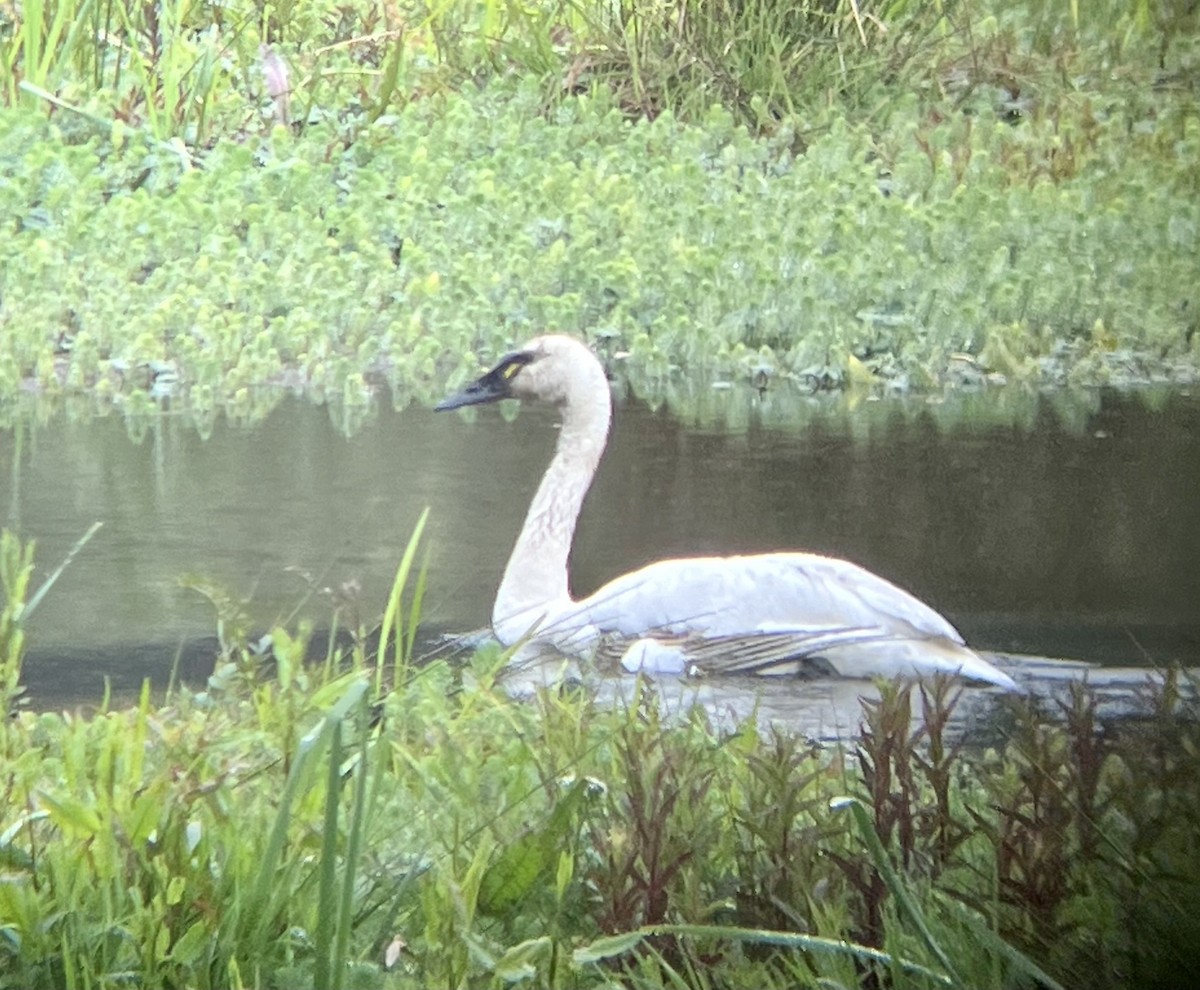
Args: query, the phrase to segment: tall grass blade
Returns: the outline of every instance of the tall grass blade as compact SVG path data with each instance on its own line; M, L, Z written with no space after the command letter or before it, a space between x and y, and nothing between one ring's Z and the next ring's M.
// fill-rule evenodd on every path
M1047 990L1066 990L1063 986L1049 975L1030 958L998 935L982 921L978 916L956 901L950 898L949 903L979 942L1009 964L1014 974L1025 979L1030 984L1043 987Z
M41 44L45 10L42 0L28 0L23 6L23 15L21 31L21 43L22 61L27 73L40 64L42 59Z
M253 933L250 944L259 953L264 952L267 934L280 899L288 895L287 885L278 883L277 871L281 861L291 820L291 809L296 797L307 782L312 761L323 749L335 726L342 722L355 705L361 704L369 686L365 681L355 680L317 726L301 739L289 772L269 839L263 854L262 862L247 901L247 914Z
M60 98L44 88L26 80L21 80L18 89L35 96L56 107L69 111L95 123L106 133L110 132L113 126L113 121ZM152 134L148 134L142 128L133 128L134 133L141 134L152 145L176 157L184 171L190 171L195 164L185 145L177 140L160 140Z
M353 905L357 874L357 867L367 815L368 791L377 792L377 788L372 787L368 766L370 735L363 719L363 709L359 708L358 728L360 737L359 756L356 766L356 779L352 817L346 843L340 903L338 909L339 922L334 954L334 962L337 973L345 973L349 958L349 939L354 916ZM379 762L380 769L384 766L384 761Z
M337 857L338 817L341 792L341 766L342 750L341 722L335 722L331 728L319 877L318 900L318 915L315 933L315 950L314 982L316 987L327 987L331 990L340 990L342 970L334 959L334 944L339 923L335 893Z
M861 837L869 852L872 862L900 907L917 929L922 939L943 968L952 985L962 986L963 982L946 953L933 935L919 906L910 894L890 860L874 827L869 813L861 801L851 797L840 797L830 802L830 806L834 811L849 807Z
M413 657L416 637L424 595L426 590L429 559L428 547L422 561L421 566L418 571L411 597L404 647L405 651L404 660L405 666L411 664Z
M947 987L964 986L956 979L912 961L898 958L887 952L845 940L790 932L715 925L664 924L649 926L638 930L636 934L642 937L669 935L725 940L790 948L812 953L840 956L888 967L895 967ZM576 959L588 960L598 948L609 956L626 950L619 940L626 936L612 936L576 950Z
M65 570L101 527L104 523L96 521L87 531L72 547L63 559L31 597L23 609L21 618L24 619L31 615Z
M404 660L401 655L401 645L404 635L404 617L401 608L402 595L408 579L419 542L428 518L430 509L426 506L418 519L404 552L393 583L381 626L379 646L377 652L375 686L376 696L383 695L383 672L386 666L387 646L394 630L396 667L400 666ZM423 593L424 579L419 582L419 590Z
M399 74L404 61L405 48L403 32L398 32L394 38L384 66L383 74L375 101L368 114L369 123L375 123L386 111L398 87Z

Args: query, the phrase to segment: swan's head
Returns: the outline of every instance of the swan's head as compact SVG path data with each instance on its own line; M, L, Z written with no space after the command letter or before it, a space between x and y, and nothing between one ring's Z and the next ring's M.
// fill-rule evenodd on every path
M508 398L544 401L560 406L601 395L608 401L608 383L599 360L583 342L564 335L547 335L534 338L519 349L504 356L491 370L459 392L446 398L434 408L439 411L493 402Z

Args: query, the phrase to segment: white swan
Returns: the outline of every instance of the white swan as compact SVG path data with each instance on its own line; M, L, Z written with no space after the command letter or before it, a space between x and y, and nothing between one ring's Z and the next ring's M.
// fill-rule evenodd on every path
M862 677L925 674L942 671L1016 690L1016 682L967 647L959 633L944 617L902 589L850 562L811 553L785 552L746 556L679 558L659 561L613 580L584 600L571 599L568 581L568 559L577 519L604 449L611 418L610 388L600 362L582 342L560 334L536 337L463 390L436 405L439 411L512 398L547 401L559 408L562 421L556 451L534 497L504 573L492 614L493 633L505 646L529 640L580 657L615 651L626 669L660 672L796 673L813 660L825 661L840 676Z

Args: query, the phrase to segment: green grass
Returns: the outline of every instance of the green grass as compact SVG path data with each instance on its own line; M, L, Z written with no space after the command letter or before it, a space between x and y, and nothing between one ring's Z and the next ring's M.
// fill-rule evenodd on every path
M596 987L856 986L871 978L895 987L1166 986L1196 963L1193 919L1200 866L1197 711L1175 676L1144 692L1140 720L1102 731L1086 687L1049 702L1057 717L1027 701L1013 701L1002 748L968 752L944 732L957 698L950 682L890 690L864 711L861 741L830 749L750 725L717 732L700 712L666 718L648 689L618 708L599 706L585 688L548 689L516 701L503 690L503 653L490 649L461 664L407 658L384 697L372 694L373 659L357 646L331 664L295 665L304 637L276 632L274 658L252 651L234 621L225 625L225 652L209 684L86 717L20 709L0 726L0 986L391 987L506 985ZM4 615L21 615L20 586L8 584ZM20 644L8 633L6 663L19 663ZM7 535L5 552L26 561L24 549Z

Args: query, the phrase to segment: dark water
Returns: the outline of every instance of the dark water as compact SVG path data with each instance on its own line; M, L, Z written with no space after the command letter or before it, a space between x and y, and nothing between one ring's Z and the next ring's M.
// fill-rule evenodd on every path
M1200 666L1200 398L1186 393L1099 393L1041 396L1008 391L946 400L825 398L700 389L675 393L656 410L634 398L619 403L611 445L580 522L572 564L577 594L659 556L804 548L851 558L917 593L951 618L975 647L1130 665L1175 661ZM299 611L327 625L332 605L323 589L357 585L352 599L365 623L378 617L409 534L422 509L429 505L429 585L424 616L435 627L462 630L484 625L505 559L554 440L554 418L548 410L524 410L514 420L492 408L470 419L419 409L373 408L348 438L330 409L287 400L253 428L217 421L205 437L185 417L164 415L131 432L119 417L28 419L0 434L0 511L4 525L37 540L38 579L46 576L95 520L104 524L32 616L26 683L41 702L98 695L105 674L121 689L150 674L162 685L182 643L216 633L215 610L179 578L195 574L228 590L262 629ZM203 666L202 650L184 658L194 673Z

